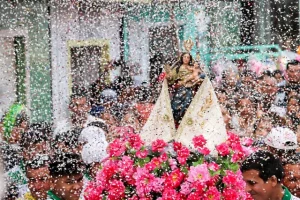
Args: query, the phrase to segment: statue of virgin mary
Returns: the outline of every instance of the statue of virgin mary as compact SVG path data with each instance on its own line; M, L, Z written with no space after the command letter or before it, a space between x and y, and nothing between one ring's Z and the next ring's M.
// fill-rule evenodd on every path
M207 141L207 146L211 151L212 153L216 153L215 146L225 141L227 137L225 125L219 104L212 85L208 77L203 76L204 71L196 68L197 66L189 53L182 53L179 61L170 67L165 67L166 77L163 83L161 93L147 122L141 131L141 136L148 144L157 139L163 139L166 141L176 140L192 148L192 140L194 136L203 135ZM171 91L169 91L169 86L171 87ZM196 74L197 76L192 76Z

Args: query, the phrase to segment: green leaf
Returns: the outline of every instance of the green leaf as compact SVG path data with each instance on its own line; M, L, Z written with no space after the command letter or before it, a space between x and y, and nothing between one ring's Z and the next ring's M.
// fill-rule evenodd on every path
M239 168L239 165L237 163L233 163L229 165L229 169L235 172L237 172Z
M148 157L144 158L146 159L139 159L141 158L136 159L135 164L136 165L140 167L143 167L146 163L150 162L150 158Z
M201 157L199 157L198 161L194 162L193 161L193 166L197 166L203 164L204 158L202 155Z
M215 171L209 170L211 176L220 175L221 174L221 170Z
M187 166L183 166L179 169L181 169L181 173L182 171L186 176L188 174L188 170Z

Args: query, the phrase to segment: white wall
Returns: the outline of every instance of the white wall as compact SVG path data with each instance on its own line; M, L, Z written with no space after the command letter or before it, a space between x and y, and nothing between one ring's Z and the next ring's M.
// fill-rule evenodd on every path
M29 61L29 53L30 47L28 44L28 33L26 29L5 29L0 31L0 73L0 119L8 109L14 102L16 99L16 91L15 60L15 55L14 50L15 50L13 45L14 37L19 36L25 36L26 53L25 51L26 67L25 87L26 89L26 105L29 112L31 103L30 90L30 80ZM26 113L30 116L30 112Z
M142 83L144 81L149 81L149 65L150 67L149 58L149 30L150 24L143 21L137 22L133 21L129 21L128 24L128 29L129 33L128 37L129 49L129 61L133 63L137 63L140 68L141 74L137 76L135 76L135 80L136 84Z
M54 5L51 10L51 17L52 57L52 79L53 97L52 95L53 104L54 126L59 121L67 118L69 114L68 111L69 94L70 90L68 81L70 73L69 74L68 58L67 41L72 40L102 40L100 39L109 40L110 46L110 59L119 59L120 55L120 43L119 32L120 20L117 14L112 15L108 12L100 14L98 13L88 13L84 15L84 19L79 19L79 15L77 9L67 5L65 3L63 8L61 5Z

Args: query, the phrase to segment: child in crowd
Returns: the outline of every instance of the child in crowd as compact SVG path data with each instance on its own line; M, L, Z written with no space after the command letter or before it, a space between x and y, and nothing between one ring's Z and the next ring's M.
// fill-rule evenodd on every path
M51 185L51 178L49 168L49 160L46 160L42 157L36 157L36 158L26 163L26 176L28 180L28 187L29 191L22 195L20 199L21 200L46 200L47 198L47 193L50 189Z
M52 143L52 149L54 149L54 152L52 153L71 153L80 154L82 149L82 145L84 145L78 140L81 132L81 129L74 129L56 135Z
M67 200L79 200L82 193L83 185L83 173L85 169L83 162L81 160L79 155L73 154L61 154L54 156L50 164L50 174L52 178L51 181L51 188L53 189L48 191L48 199L53 200L60 200L58 199Z
M283 185L288 188L291 193L297 197L300 198L300 155L298 154L296 154L285 158L285 162L283 164L284 172Z

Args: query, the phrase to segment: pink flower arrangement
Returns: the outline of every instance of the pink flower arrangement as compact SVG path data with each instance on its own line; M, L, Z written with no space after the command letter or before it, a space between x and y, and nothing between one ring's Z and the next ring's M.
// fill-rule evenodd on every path
M216 147L218 154L217 158L209 155L210 151L206 147L206 141L203 136L198 136L193 139L193 144L197 151L191 151L190 149L178 142L167 143L162 140L155 140L150 147L146 147L138 135L131 133L125 133L121 138L114 141L109 145L108 150L109 158L104 161L94 181L89 182L85 190L85 199L90 200L100 200L105 199L109 200L122 199L136 200L140 199L145 200L195 200L202 199L207 200L230 199L249 200L249 196L245 191L246 186L239 168L239 164L250 152L251 140L240 141L239 137L231 133L228 134L228 140ZM174 151L168 151L172 146Z

